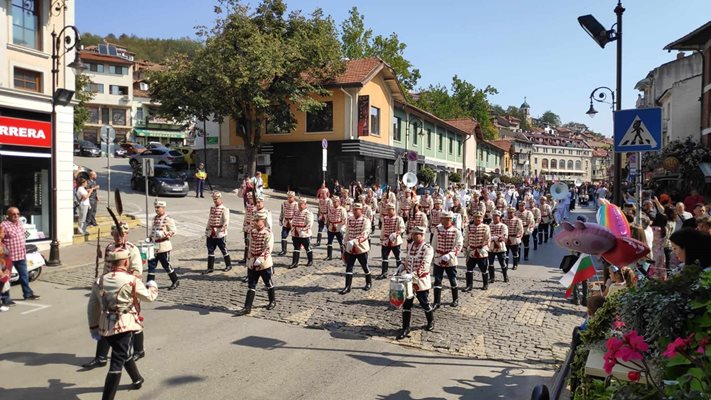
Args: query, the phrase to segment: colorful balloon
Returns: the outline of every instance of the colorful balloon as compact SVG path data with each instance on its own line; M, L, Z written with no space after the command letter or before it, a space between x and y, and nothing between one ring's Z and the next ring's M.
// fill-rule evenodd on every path
M650 251L649 247L644 243L638 240L626 237L621 237L616 239L616 244L612 249L602 255L603 258L611 264L618 266L625 266L631 264L647 255Z
M593 255L600 255L613 249L616 243L616 236L607 228L598 224L577 221L573 224L564 221L561 225L562 230L557 233L553 239L561 247L582 253Z
M605 199L599 199L599 208L597 212L597 220L600 225L606 227L616 238L625 237L630 237L630 226L625 216L620 208Z

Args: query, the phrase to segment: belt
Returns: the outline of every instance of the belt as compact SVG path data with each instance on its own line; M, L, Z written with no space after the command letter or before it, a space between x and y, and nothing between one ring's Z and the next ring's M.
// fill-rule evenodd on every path
M214 228L220 228L224 226L222 225L212 225L209 227Z
M171 239L166 237L167 238L163 238L156 240L154 240L154 243L161 243L167 241L168 241Z

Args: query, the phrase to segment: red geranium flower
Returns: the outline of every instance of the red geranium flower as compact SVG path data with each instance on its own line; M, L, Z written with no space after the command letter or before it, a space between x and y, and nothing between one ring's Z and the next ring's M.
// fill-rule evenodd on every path
M627 376L630 381L635 382L639 381L641 376L640 372L638 371L629 371Z
M700 340L699 339L697 351L700 354L704 354L706 349L707 344L708 346L709 341L708 337L705 337Z
M672 358L676 356L678 351L682 350L688 346L690 342L690 338L684 339L678 336L673 342L669 343L666 349L662 354L664 356L668 358Z
M628 343L630 348L638 352L648 352L649 347L644 338L635 331L631 331L625 334L624 334L623 338L627 344Z

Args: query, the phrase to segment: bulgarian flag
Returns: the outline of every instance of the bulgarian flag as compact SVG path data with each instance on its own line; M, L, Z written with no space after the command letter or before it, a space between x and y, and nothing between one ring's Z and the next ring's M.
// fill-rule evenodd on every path
M565 295L567 299L572 293L574 285L591 278L596 275L596 270L590 255L581 254L580 256L571 269L561 278L560 283L567 288Z

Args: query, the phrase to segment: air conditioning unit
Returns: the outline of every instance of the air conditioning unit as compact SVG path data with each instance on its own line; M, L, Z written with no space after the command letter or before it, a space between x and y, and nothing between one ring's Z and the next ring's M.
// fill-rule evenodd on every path
M256 159L257 166L270 166L271 164L271 155L269 154L258 154L257 157L257 161Z

